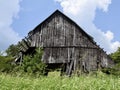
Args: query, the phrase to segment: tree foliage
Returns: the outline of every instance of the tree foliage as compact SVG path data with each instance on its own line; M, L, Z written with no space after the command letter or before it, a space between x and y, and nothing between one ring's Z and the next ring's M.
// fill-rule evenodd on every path
M0 72L7 72L7 73L12 71L13 67L11 64L13 60L13 58L12 57L4 56L0 56Z
M118 76L120 75L120 46L117 51L109 55L112 59L112 61L113 59L115 63L114 67L111 68L107 68L103 69L103 72L111 74Z
M5 52L0 52L0 72L7 72L5 73L11 72L14 68L12 64L12 63L14 60L14 58L12 58L18 54L18 50L17 45L12 45L14 44L10 45L8 49L6 50L7 56L4 55Z
M33 55L29 54L30 55L24 55L23 58L22 64L18 65L14 63L13 64L14 60L13 56L15 56L18 51L17 52L17 48L16 45L11 45L7 50L7 52L8 56L4 56L0 55L0 72L2 72L14 74L21 73L21 75L26 73L26 74L38 76L43 75L45 74L46 66L41 60L42 58L43 50L41 48L37 48L35 53Z
M120 46L117 51L111 54L110 53L110 57L116 62L114 63L120 63Z
M44 75L45 74L45 70L46 66L41 60L42 58L43 50L41 48L37 48L39 49L36 49L36 53L33 55L28 55L24 56L23 61L21 67L21 69L25 72L30 73L28 74L33 74L36 75L34 74L40 75Z
M13 57L17 55L19 51L18 46L13 44L11 45L10 45L6 51L7 55L8 56L12 56Z

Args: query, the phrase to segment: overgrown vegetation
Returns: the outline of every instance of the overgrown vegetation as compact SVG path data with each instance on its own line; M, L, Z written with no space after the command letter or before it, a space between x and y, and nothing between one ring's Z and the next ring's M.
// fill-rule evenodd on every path
M6 51L7 55L8 56L12 56L13 57L17 56L19 52L18 45L11 44L13 45L10 45Z
M15 57L18 53L18 49L17 45L12 45L14 44L10 45L8 49L7 49L5 53L8 55L4 56L4 52L0 52L0 72L11 73L13 71L14 67L14 65L12 64L15 59Z
M115 62L116 63L120 63L120 46L116 52L110 54L110 56Z
M24 55L22 64L17 64L17 65L14 63L13 63L15 59L14 57L15 55L12 50L14 46L15 51L17 52L16 48L15 47L17 46L12 45L6 50L7 52L7 56L4 56L0 55L0 72L10 73L11 74L17 74L17 73L21 74L19 73L23 74L27 73L28 75L32 75L37 76L44 75L45 73L46 66L41 60L43 52L44 51L40 48L37 48L35 53L33 54L35 55L32 55L28 54L30 55Z
M0 58L0 72L7 72L7 73L12 71L13 67L11 64L13 60L13 58L12 57L4 56L1 55Z
M120 75L120 46L117 51L109 55L112 59L113 61L114 59L115 65L115 66L111 68L106 68L102 70L103 72L108 73L113 75L118 76Z
M33 55L28 55L24 56L23 61L20 67L21 70L23 70L23 72L27 72L28 74L32 74L40 76L38 75L44 75L45 73L46 65L41 61L42 57L43 51L41 48L37 48L39 49L36 49L36 53Z
M23 61L22 64L16 65L12 63L14 59L14 57L18 51L16 49L18 48L14 45L12 45L6 50L7 52L7 56L3 56L0 52L0 89L3 90L42 90L119 90L120 88L120 76L119 78L120 72L120 48L114 53L110 54L110 57L114 60L116 64L115 67L111 68L104 69L103 72L111 74L109 75L104 74L101 72L96 72L95 74L83 75L82 75L79 77L74 76L69 78L64 76L60 77L60 76L58 76L56 72L52 74L49 73L48 77L46 77L42 76L46 73L46 66L41 60L43 52L44 51L40 48L37 48L36 51L37 52L33 55L26 55L23 57ZM58 74L60 75L60 73ZM3 73L4 72L6 73Z
M41 50L43 49L38 48L36 49L36 53L33 55L25 55L23 59L23 61L21 65L16 65L12 64L12 63L17 55L19 51L18 48L18 46L16 45L12 45L14 44L10 45L8 49L6 50L7 56L3 56L1 52L0 55L0 72L13 73L13 74L16 73L20 72L21 73L27 73L32 75L32 74L40 76L38 75L44 75L46 72L46 66L41 60L43 51ZM115 52L111 54L110 55L111 58L115 61L116 65L112 68L106 68L102 70L104 72L110 74L116 75L116 76L120 75L120 48L117 48L119 49Z
M32 76L24 75L23 77L7 75L3 74L0 75L0 89L3 90L119 90L120 88L120 79L119 77L109 76L106 75L102 73L98 73L98 75L96 76L88 76L90 75L77 77L76 76L68 78L69 77L62 77L58 76L57 72L53 72L55 73L51 73L47 76L49 77L43 77L43 76L38 78L30 77Z

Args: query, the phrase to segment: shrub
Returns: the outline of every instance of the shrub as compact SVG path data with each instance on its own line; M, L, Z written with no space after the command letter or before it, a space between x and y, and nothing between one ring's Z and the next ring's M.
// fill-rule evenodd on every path
M17 56L17 55L19 52L18 45L17 45L11 44L13 45L10 45L6 51L8 57L9 56L13 56L11 57Z
M41 48L37 48L36 51L37 52L33 55L27 55L23 57L23 61L21 67L19 68L23 70L23 72L27 72L28 74L32 74L40 76L38 75L44 75L45 73L46 65L41 61L42 57L43 51Z
M120 63L116 64L114 67L110 68L106 68L102 69L103 72L109 74L116 75L114 76L119 76L120 74Z
M11 64L14 59L15 58L4 56L0 56L0 72L7 72L7 73L12 71L13 70L13 66Z

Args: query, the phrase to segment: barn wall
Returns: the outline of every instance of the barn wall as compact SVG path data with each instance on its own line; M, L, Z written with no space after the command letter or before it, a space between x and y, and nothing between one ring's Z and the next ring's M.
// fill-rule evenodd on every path
M86 37L86 34L78 27L73 23L69 21L69 20L64 17L60 15L55 15L54 18L50 18L40 26L36 28L37 29L33 31L35 32L32 32L32 40L31 46L34 47L40 47L40 46L44 47L44 53L43 58L44 62L49 63L65 63L71 61L69 60L74 60L76 59L78 61L80 57L77 56L83 55L86 60L85 60L87 64L87 60L88 60L93 58L91 54L93 53L96 54L96 50L94 53L94 49L92 52L88 49L82 50L82 49L80 50L81 47L93 48L97 48L95 44L91 38ZM90 67L89 65L88 67ZM87 56L84 56L85 55Z
M42 45L44 47L57 47L66 46L64 47L73 46L89 47L94 47L94 48L96 47L95 42L94 44L92 39L92 41L87 37L86 37L85 33L81 32L80 28L76 27L76 25L60 15L56 15L56 16L53 17L55 18L51 18L48 20L43 24L39 27L34 30L32 37L32 45L30 46L40 46Z
M88 71L95 70L96 70L100 67L98 66L104 67L108 67L110 62L111 63L112 63L105 52L98 46L97 46L92 37L87 34L79 27L73 22L67 18L60 14L55 14L51 17L50 17L46 20L42 24L38 26L32 31L28 34L28 36L30 39L31 43L31 47L43 47L44 51L42 60L46 63L69 63L72 61L74 61L73 69L75 70L78 68L86 72Z

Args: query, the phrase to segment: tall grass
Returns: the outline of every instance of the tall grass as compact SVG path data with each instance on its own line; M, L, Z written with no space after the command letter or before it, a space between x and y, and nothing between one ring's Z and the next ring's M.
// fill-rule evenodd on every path
M19 76L14 76L5 74L1 74L0 77L0 90L120 90L120 78L118 77L103 75L105 74L100 73L96 76L93 75L92 77L91 75L83 76L83 75L79 77L76 76L72 77L61 77L56 74L56 71L55 73L51 73L47 76L49 77L44 77L44 76L37 78L26 75L22 76L23 77Z

